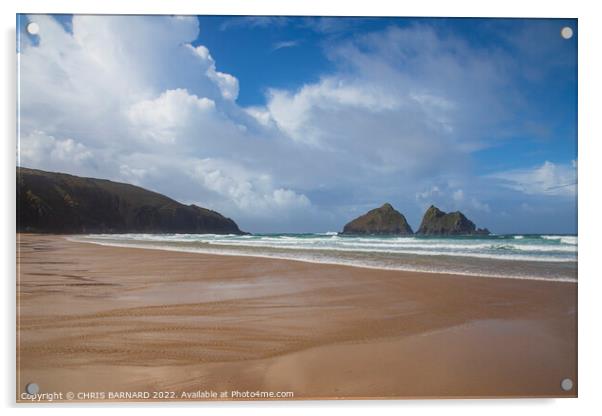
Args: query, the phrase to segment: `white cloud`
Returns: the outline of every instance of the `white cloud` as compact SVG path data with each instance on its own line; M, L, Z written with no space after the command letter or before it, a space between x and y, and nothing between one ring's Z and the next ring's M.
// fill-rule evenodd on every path
M458 203L463 201L464 199L464 194L463 190L459 189L452 193L452 197L454 201Z
M210 190L223 197L227 201L235 204L239 213L243 214L250 211L255 212L257 216L272 216L276 211L281 215L288 215L292 214L291 210L295 211L309 208L311 204L308 198L289 189L275 187L272 176L264 173L253 172L241 166L228 161L208 158L192 162L192 176L205 188Z
M575 197L577 189L577 179L576 160L569 164L555 164L546 160L541 166L537 166L530 169L518 169L495 173L488 176L501 181L502 185L508 188L530 195L566 196Z
M457 180L448 180L447 182L436 185L424 191L416 193L416 200L423 209L433 204L444 210L461 210L469 213L478 212L491 212L489 204L482 202L473 195L470 191L466 192L462 189L456 189Z
M258 122L262 125L267 127L273 125L273 120L270 113L267 109L260 107L253 106L245 108L245 111Z
M239 84L237 78L229 74L217 71L216 68L215 62L211 56L208 49L204 46L200 45L195 48L190 45L187 45L194 53L209 64L205 73L207 77L216 83L219 87L223 97L228 100L236 100L239 92Z
M474 210L478 211L487 212L487 213L491 212L491 208L490 208L489 204L479 201L476 197L472 197L470 200L470 205Z
M438 186L434 186L428 190L416 193L416 199L420 201L427 201L426 203L430 203L428 201L434 198L439 196L443 194L442 193L439 188Z
M205 97L200 98L194 95L190 95L185 89L178 89L164 91L160 96L155 99L143 100L132 105L126 113L132 125L136 129L135 133L161 143L174 143L179 135L181 130L188 127L197 118L215 109L215 102Z
M235 28L246 27L257 28L276 27L285 25L289 22L289 18L281 16L248 16L240 17L233 17L223 22L220 26L221 31Z
M276 51L280 49L291 48L299 45L301 41L297 40L288 40L286 41L281 41L274 43L272 47L272 51Z
M267 110L280 129L287 133L292 139L320 147L328 147L330 138L340 135L332 130L343 128L347 121L343 117L348 111L377 113L398 108L397 98L387 92L382 86L372 85L364 85L358 82L336 78L326 78L316 84L305 85L296 93L280 90L270 90Z
M121 177L126 178L128 183L139 184L150 172L154 172L153 167L145 168L133 168L124 163L119 166L119 172Z
M86 163L93 159L93 154L86 146L70 138L58 139L39 130L35 130L27 135L22 135L19 144L19 163L28 166L55 166L65 164L81 165Z
M53 148L50 153L51 158L63 161L70 160L74 161L76 163L80 163L91 158L92 154L85 146L80 143L75 142L73 139L67 139L63 140L56 140Z

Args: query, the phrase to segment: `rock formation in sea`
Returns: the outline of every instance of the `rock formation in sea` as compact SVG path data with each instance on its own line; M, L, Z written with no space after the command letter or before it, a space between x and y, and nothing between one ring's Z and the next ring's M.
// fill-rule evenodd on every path
M443 212L432 204L425 213L419 228L416 234L419 235L486 235L490 234L489 230L485 229L476 228L475 224L459 211L448 213Z
M17 232L66 233L190 233L243 234L235 222L214 211L194 205L184 205L163 195L133 185L105 180L17 167Z
M353 220L345 225L342 234L368 234L391 235L412 235L413 232L405 217L399 212L395 210L391 204L386 203L380 207L372 210Z

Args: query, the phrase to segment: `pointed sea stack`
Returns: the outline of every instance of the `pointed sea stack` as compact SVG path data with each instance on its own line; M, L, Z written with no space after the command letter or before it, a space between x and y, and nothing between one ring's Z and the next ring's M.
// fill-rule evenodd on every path
M421 224L416 234L419 235L487 235L491 233L486 229L477 229L474 223L468 219L465 215L458 211L450 213L446 213L431 205L424 214Z
M394 209L391 204L386 203L379 208L374 209L346 224L341 234L367 234L390 235L412 235L413 231L403 215Z

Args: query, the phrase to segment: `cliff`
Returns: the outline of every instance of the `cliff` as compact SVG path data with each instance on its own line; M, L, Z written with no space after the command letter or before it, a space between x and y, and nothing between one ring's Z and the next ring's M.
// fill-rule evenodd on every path
M242 234L235 222L214 211L193 205L183 205L163 195L133 185L106 180L80 177L71 175L17 167L17 232L66 233L191 233Z
M374 209L346 224L341 234L375 234L388 235L412 235L413 231L402 214L394 209L389 203L386 203L379 208Z
M491 233L486 229L477 229L474 223L468 219L465 215L458 211L450 213L446 213L431 205L425 213L419 228L416 234L421 235L470 235L481 234L486 235Z

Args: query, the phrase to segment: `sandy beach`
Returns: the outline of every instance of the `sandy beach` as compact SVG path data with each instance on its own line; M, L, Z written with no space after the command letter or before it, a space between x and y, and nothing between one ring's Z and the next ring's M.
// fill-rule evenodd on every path
M577 396L577 283L476 277L381 270L273 259L184 253L146 249L109 247L68 241L65 236L21 234L17 236L17 331L17 400L28 402L20 396L28 382L36 382L42 392L169 392L179 399L199 399L191 393L200 392L232 392L293 392L293 399L341 398L530 397ZM568 377L575 381L574 389L565 393L560 387L561 380ZM94 399L89 394L75 399Z

